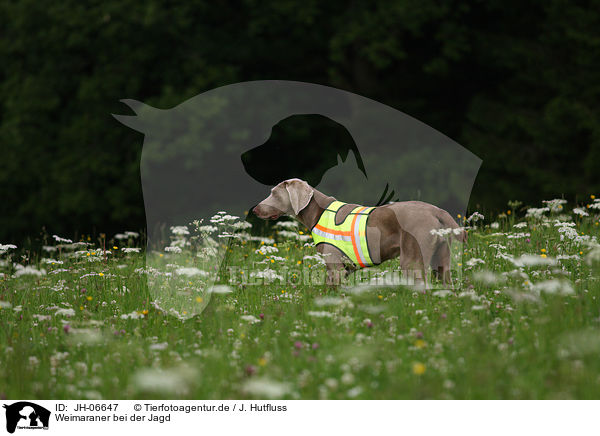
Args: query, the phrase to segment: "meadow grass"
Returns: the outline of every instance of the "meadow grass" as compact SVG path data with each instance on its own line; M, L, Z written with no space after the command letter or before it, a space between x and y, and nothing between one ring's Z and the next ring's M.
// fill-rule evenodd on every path
M8 246L0 257L0 396L4 398L55 399L178 398L211 399L276 398L301 399L501 399L600 398L600 305L598 208L582 208L589 215L566 213L558 201L544 210L500 215L495 223L471 222L468 239L455 263L463 271L453 288L424 290L402 285L343 286L336 288L299 282L251 284L238 278L232 283L227 271L270 271L276 274L287 268L324 270L313 247L293 224L279 230L272 239L231 238L221 270L221 291L205 295L209 298L200 314L189 318L170 315L158 309L149 290L144 251L125 250L139 243L134 234L93 244L75 244L62 240L25 259ZM391 261L372 269L381 272L397 269L397 262ZM177 254L167 251L156 255L166 259Z

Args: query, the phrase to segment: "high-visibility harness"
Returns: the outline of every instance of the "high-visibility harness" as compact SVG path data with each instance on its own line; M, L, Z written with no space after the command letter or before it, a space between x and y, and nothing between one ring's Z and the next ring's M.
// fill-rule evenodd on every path
M311 231L315 245L325 243L333 245L343 252L353 263L362 268L374 265L372 261L367 243L366 232L366 226L370 213L376 208L359 206L355 208L349 213L341 224L336 225L336 215L340 208L348 203L338 201L334 201L325 209L317 223Z

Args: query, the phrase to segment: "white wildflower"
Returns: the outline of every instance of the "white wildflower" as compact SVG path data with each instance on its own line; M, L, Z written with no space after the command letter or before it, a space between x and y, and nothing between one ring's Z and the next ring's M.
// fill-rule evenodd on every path
M16 266L16 271L14 275L16 277L20 277L26 275L32 275L39 276L46 275L46 270L42 269L37 269L31 266L23 266L19 264L19 265Z
M345 303L346 301L344 298L340 297L319 297L314 300L315 305L320 307L327 306L339 306Z
M139 253L141 250L141 248L137 247L126 247L121 249L121 251L124 253Z
M550 211L551 210L547 207L542 207L544 208L531 208L527 209L526 216L527 217L537 218L541 218L544 214L545 213Z
M306 234L302 235L296 232L292 231L284 230L280 230L279 232L278 230L278 235L282 237L287 239L291 239L301 241L306 241L310 239L312 237L308 234Z
M576 254L572 254L574 255L560 255L556 256L556 260L572 260L570 259L579 260L580 258L580 256Z
M552 279L536 283L531 286L531 290L539 294L539 293L544 292L550 294L557 294L562 295L573 294L574 290L570 282L563 280Z
M530 233L517 232L515 233L509 233L506 235L508 239L521 239L526 238L531 236Z
M270 245L262 245L259 249L255 250L255 253L265 255L271 253L275 253L279 251L278 248Z
M75 316L75 310L71 308L60 308L56 310L55 315L56 316L60 316L71 317Z
M164 350L168 348L168 344L167 342L163 342L161 343L156 343L149 346L149 349L152 350Z
M274 399L283 397L290 392L290 386L286 383L281 383L268 378L258 378L254 379L249 379L243 386L243 391L247 394L257 397L267 399Z
M566 221L555 220L554 223L554 227L575 227L576 225L574 222Z
M236 229L240 230L241 229L248 229L252 227L252 224L246 221L240 221L233 224L232 225L233 228Z
M209 274L208 272L198 269L200 268L192 267L183 267L185 268L180 268L175 270L175 274L177 275L181 275L191 277L199 275L202 276L208 276Z
M187 226L171 226L170 229L171 233L175 235L180 236L188 235L190 234L188 229Z
M72 243L73 241L69 239L59 237L58 235L53 235L54 240L60 243Z
M303 257L303 262L309 262L313 264L325 265L326 262L321 254L317 254L315 255L307 255Z
M585 260L588 265L592 265L594 263L600 262L600 244L594 243L587 244L591 246L591 250L586 254L585 259Z
M586 235L579 235L575 229L575 223L556 220L554 225L557 229L560 234L560 240L562 241L566 238L573 241L578 243L582 243L589 240L591 238Z
M174 246L169 246L164 248L166 252L177 253L177 254L182 252L182 250L180 247Z
M553 212L557 212L562 210L563 206L562 205L567 203L567 201L563 199L555 199L551 200L545 200L541 202L545 203L552 213Z
M292 229L297 229L298 227L298 223L295 221L289 220L291 221L281 221L277 222L274 226L275 228Z
M270 269L266 269L266 270L255 272L251 272L250 277L253 278L262 278L268 280L268 281L277 279L279 280L283 280L283 277L275 272L275 271Z
M470 258L466 263L467 266L471 268L479 264L485 264L485 262L483 259L475 258Z
M185 366L169 369L162 369L146 368L139 370L133 375L132 380L133 386L140 391L165 395L185 395L189 392L190 384L194 382L198 376L197 371L190 367Z
M59 265L64 263L63 261L59 260L57 260L49 258L46 258L42 260L43 263L50 264L57 264Z
M441 229L432 229L430 230L430 234L436 236L444 237L448 236L452 232L452 228L443 228Z
M361 295L367 292L370 292L375 290L379 287L373 284L357 284L359 285L352 287L344 289L346 293L356 295Z
M361 386L357 386L347 391L347 396L350 398L355 398L361 394L363 392L363 388Z
M250 236L252 237L248 237L247 240L252 241L260 242L267 245L273 244L275 242L274 239L266 237L256 236Z
M479 301L483 298L477 294L473 289L468 289L470 290L460 292L458 295L459 298L469 298L473 301Z
M10 244L0 244L0 254L4 254L6 252L11 249L16 249L17 247L16 245Z
M350 372L345 372L340 379L343 384L347 384L348 385L354 383L355 379L354 375Z
M120 318L123 319L138 319L143 318L143 314L142 313L137 311L133 311L133 312L126 314L122 314Z
M208 289L208 293L215 294L226 294L233 293L233 289L231 287L224 285L217 285Z
M484 220L484 215L478 212L474 212L466 221L468 223L472 223L470 222L476 223L477 221Z
M244 315L239 318L243 320L244 321L251 323L249 324L259 323L260 321L261 320L252 315Z
M552 266L557 264L557 260L550 257L543 257L538 255L528 254L524 254L518 258L514 259L513 262L515 266L523 267L544 266Z
M242 237L233 233L227 232L223 232L223 233L216 236L219 238L236 238L238 239Z

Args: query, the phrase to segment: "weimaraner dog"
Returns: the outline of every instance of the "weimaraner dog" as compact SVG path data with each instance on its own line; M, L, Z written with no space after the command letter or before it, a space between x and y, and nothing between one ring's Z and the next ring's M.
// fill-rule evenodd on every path
M310 229L315 240L317 251L324 255L327 268L327 284L338 284L347 273L364 266L377 265L387 260L398 257L403 274L413 273L416 282L428 288L427 271L430 265L435 273L446 284L452 285L450 274L450 248L447 240L437 234L432 234L431 230L454 229L451 233L459 241L466 242L466 234L446 211L430 204L418 201L395 202L372 208L365 208L358 205L341 203L311 187L307 182L299 179L288 179L271 189L271 194L254 208L253 212L261 219L276 219L283 215L291 216ZM328 222L322 220L326 210L331 216ZM364 222L362 229L357 222Z

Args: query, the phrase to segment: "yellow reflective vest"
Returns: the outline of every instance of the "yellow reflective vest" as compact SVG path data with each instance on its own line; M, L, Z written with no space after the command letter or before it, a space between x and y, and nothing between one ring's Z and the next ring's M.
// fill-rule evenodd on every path
M376 208L359 206L355 208L349 213L341 224L336 225L336 214L341 207L347 204L339 201L334 201L324 210L318 222L313 228L311 232L315 245L325 243L333 245L343 252L356 265L362 268L374 265L370 255L366 237L366 226L370 213Z

